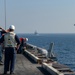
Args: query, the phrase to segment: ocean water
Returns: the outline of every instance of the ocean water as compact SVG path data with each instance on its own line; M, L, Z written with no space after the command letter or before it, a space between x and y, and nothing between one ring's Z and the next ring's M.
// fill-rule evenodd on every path
M18 33L19 37L24 37L29 39L28 42L29 43L37 46L40 47L44 48L48 50L49 48L50 43L53 42L54 42L53 52L54 52L57 58L57 61L61 63L62 64L64 64L68 66L73 70L75 71L75 34L41 34L37 35L31 34L19 34Z

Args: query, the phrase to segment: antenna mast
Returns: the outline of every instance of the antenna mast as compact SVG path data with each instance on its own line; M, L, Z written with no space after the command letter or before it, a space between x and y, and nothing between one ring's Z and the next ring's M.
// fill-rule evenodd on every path
M6 0L4 0L4 6L5 18L5 31L6 29Z

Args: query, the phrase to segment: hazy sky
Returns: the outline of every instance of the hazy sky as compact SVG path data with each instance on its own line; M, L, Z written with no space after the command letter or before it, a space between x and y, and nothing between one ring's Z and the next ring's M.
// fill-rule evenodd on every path
M15 25L16 29L15 32L18 33L34 33L34 32L36 29L38 33L75 33L75 29L74 25L75 21L75 0L6 0L6 28L8 29L11 24ZM5 20L4 7L4 0L0 0L0 26L4 28L5 24Z

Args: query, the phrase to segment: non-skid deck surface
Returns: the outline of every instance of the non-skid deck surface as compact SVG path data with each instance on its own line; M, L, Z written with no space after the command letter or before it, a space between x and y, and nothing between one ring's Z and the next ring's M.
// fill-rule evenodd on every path
M40 64L34 63L32 62L24 56L20 54L17 54L16 62L15 69L15 74L13 75L51 75L48 73L42 68ZM3 69L4 65L0 65L0 75L2 75L3 71Z

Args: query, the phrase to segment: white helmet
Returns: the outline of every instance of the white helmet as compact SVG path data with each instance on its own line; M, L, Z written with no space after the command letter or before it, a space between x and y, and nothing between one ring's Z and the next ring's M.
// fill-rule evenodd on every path
M26 38L26 41L28 41L28 38Z
M10 25L9 29L11 29L15 30L15 26L14 25Z

